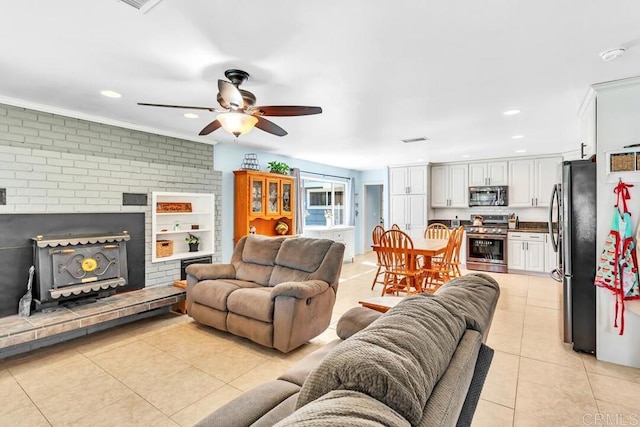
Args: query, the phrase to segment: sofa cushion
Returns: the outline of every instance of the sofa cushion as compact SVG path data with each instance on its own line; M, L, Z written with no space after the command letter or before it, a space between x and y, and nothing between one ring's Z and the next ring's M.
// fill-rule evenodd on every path
M322 347L306 356L300 361L283 373L278 379L291 382L296 384L302 386L308 375L333 348L342 342L343 340L335 339Z
M276 264L281 266L303 271L309 273L316 271L321 264L334 241L326 239L298 238L296 239L287 239L282 244L275 260Z
M297 405L298 409L332 390L348 389L361 392L377 399L396 411L412 424L417 424L421 419L426 402L436 384L445 371L461 337L465 330L466 324L462 315L451 313L440 304L434 296L416 295L405 299L361 332L357 333L330 352L304 382Z
M274 303L270 296L272 288L266 287L251 288L239 289L231 293L227 299L227 307L229 311L243 316L271 323L273 320L273 313Z
M410 423L393 410L388 407L383 403L365 394L354 391L342 390L334 390L299 409L275 425L277 427L295 426L300 427L319 427L352 426L373 427L377 426L394 427L409 427Z
M242 262L256 264L267 266L273 266L282 244L284 240L283 238L273 238L256 235L248 235L242 253Z
M227 311L227 300L230 294L239 289L246 288L252 288L260 286L255 283L238 280L226 279L218 279L216 280L205 280L196 283L190 291L190 298L195 302L222 311Z
M245 393L216 410L195 424L196 427L223 427L245 425L250 425L255 422L271 410L298 392L300 388L296 385L285 381L275 380L263 384Z
M336 328L336 332L339 337L345 340L366 327L381 316L383 313L364 307L353 307L342 315L337 324Z
M482 273L472 273L455 279L442 286L436 293L438 299L448 310L457 312L464 316L467 328L480 332L483 335L485 342L492 319L500 292L498 283L491 277Z

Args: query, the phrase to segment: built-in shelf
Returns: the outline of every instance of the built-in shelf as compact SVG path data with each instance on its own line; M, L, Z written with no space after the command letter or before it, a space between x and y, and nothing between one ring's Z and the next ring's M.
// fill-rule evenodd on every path
M152 196L152 262L162 262L214 254L214 211L215 200L213 194L205 193L188 193L154 192ZM189 203L189 209L194 209L190 212L157 212L157 203L171 203L182 204ZM189 247L185 239L189 233L200 238L199 252L190 252ZM167 256L158 256L158 241L171 241L172 253ZM191 225L198 225L199 229L191 229Z

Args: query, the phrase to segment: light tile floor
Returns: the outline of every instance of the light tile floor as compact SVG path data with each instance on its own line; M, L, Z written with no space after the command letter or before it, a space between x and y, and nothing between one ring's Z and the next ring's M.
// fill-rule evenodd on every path
M147 426L190 426L208 413L244 392L277 376L301 358L335 337L335 324L341 315L367 296L379 295L380 285L372 292L370 288L375 267L373 254L356 257L356 262L344 265L332 323L327 331L299 349L285 355L230 335L197 325L188 316L169 314L137 322L54 346L0 361L0 426ZM544 277L494 273L502 291L488 341L496 352L474 420L473 426L512 426L637 425L640 420L640 370L599 362L592 356L578 354L561 342L559 313L560 285Z

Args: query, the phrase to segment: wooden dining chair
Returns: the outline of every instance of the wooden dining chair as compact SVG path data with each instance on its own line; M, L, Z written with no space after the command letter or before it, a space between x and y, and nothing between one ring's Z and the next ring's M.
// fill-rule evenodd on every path
M392 224L391 229L394 230L400 230L400 228L397 224L393 223L395 224Z
M380 283L384 284L384 276L381 282L380 278L380 274L381 275L385 274L385 270L380 257L380 252L376 252L377 258L377 270L372 283L371 290L373 290L376 284L376 283ZM374 227L372 233L372 237L373 245L379 245L381 237L385 230L382 226L378 225Z
M461 277L460 262L460 254L464 236L464 226L460 226L456 231L456 240L453 257L452 263L453 277Z
M421 292L424 272L421 268L417 268L415 257L411 252L413 249L413 241L409 235L399 230L389 230L382 234L380 241L379 251L385 274L382 295L393 293L397 295L401 292L405 292L409 294Z
M453 259L455 250L455 246L458 238L459 230L452 230L449 235L448 242L443 255L441 259L432 259L431 267L424 269L425 275L425 280L424 289L426 292L433 293L441 286L455 276L454 275Z
M436 239L448 239L449 235L451 231L447 226L441 223L433 223L428 225L423 234L423 238Z

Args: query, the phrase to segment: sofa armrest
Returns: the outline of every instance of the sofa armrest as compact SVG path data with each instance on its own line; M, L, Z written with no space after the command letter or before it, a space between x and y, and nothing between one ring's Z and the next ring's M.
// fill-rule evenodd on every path
M329 288L329 284L327 282L320 280L308 280L310 281L296 282L284 282L274 286L271 292L271 299L274 300L279 296L287 296L299 299L306 299L320 294L324 292Z
M236 274L235 267L231 264L191 264L186 269L186 273L192 276L198 280L217 279L234 279Z

